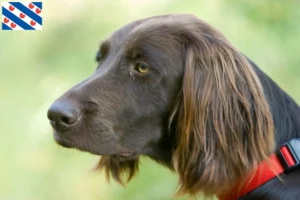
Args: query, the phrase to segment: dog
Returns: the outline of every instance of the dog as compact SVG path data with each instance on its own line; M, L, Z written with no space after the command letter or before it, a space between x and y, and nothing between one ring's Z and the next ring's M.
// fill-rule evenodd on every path
M60 145L85 151L102 156L97 168L105 170L107 178L111 177L123 185L131 179L138 170L139 156L146 156L176 172L179 178L177 195L189 194L193 196L200 193L208 197L216 195L221 199L232 200L236 199L247 200L251 199L272 200L300 200L300 172L299 168L300 150L300 108L292 98L287 94L248 58L238 50L217 30L205 22L192 15L173 14L152 17L135 21L126 25L112 34L109 38L103 41L96 55L97 69L93 75L73 87L54 102L48 110L48 117L54 129L54 139ZM124 174L128 176L125 180L120 177ZM295 161L290 165L289 160Z

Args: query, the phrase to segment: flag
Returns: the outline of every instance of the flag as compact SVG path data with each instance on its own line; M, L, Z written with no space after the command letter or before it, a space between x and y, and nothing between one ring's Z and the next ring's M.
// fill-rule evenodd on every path
M5 2L3 3L2 4L2 30L42 30L42 2Z

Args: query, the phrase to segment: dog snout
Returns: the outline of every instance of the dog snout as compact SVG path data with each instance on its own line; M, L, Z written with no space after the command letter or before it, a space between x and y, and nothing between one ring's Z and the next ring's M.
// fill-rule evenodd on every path
M53 103L50 107L48 111L48 118L50 121L50 123L54 129L60 132L68 131L71 127L72 127L79 121L80 111L79 107L77 103L71 100L63 99L65 100L58 100Z

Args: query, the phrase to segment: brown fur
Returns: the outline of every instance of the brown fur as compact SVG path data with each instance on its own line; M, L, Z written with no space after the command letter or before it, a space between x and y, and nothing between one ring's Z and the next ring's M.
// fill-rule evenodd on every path
M179 175L179 187L178 194L182 195L187 193L193 195L203 191L206 195L222 193L234 187L249 170L254 169L258 163L267 158L274 151L274 133L272 116L265 98L261 84L249 63L225 38L222 34L204 22L190 16L183 16L188 19L184 25L190 27L170 27L170 32L187 34L181 39L185 40L186 49L183 84L169 123L177 116L177 145L173 155L173 166ZM125 162L119 162L111 157L105 157L100 161L99 168L105 168L107 174L111 173L115 180L121 183L121 173L128 173L129 181L137 169L138 160L132 160ZM146 23L134 30L129 34L143 34L154 24L160 23L165 24L164 20L149 19L151 23ZM176 23L176 16L167 18L166 23Z
M276 148L292 138L299 137L300 129L300 110L297 104L261 71L254 63L232 46L221 33L205 22L191 15L173 15L157 16L132 22L112 34L110 38L104 41L97 54L97 69L93 75L72 88L54 102L49 111L48 116L54 129L55 140L63 146L75 148L102 156L97 169L104 170L107 176L124 185L137 173L140 156L147 156L177 173L179 177L178 195L188 194L195 195L202 191L206 196L227 194L234 187L241 187L249 173L253 172L258 164L272 154ZM278 193L278 188L284 188L275 178L265 189L245 197L263 197L268 200L285 193ZM137 68L141 62L150 67L148 73L140 73ZM296 185L297 180L290 176L290 182L286 181L286 190ZM276 187L272 193L267 192Z

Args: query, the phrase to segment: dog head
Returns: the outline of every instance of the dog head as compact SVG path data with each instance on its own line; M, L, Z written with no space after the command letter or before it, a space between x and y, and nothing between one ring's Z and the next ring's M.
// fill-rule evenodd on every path
M247 59L228 42L222 34L206 23L190 15L169 15L149 18L133 22L119 29L101 44L96 58L98 65L94 74L69 90L53 103L48 112L48 117L54 129L55 140L61 145L78 149L102 156L99 168L106 168L107 176L111 173L114 179L122 183L120 175L127 172L130 180L138 168L138 159L140 155L147 155L175 170L179 176L179 193L187 193L194 194L200 191L210 194L220 191L220 185L229 185L222 190L233 186L241 177L269 155L273 151L274 145L272 116L260 82Z

